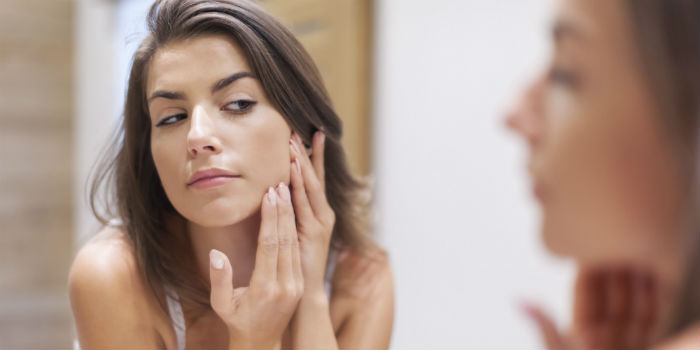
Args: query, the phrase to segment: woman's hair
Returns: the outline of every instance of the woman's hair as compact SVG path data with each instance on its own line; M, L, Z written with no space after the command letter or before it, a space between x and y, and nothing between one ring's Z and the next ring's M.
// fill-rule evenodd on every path
M700 149L700 60L700 0L628 0L627 4L632 21L633 30L649 83L653 90L662 120L660 124L666 133L682 163L688 190L689 213L692 226L688 236L687 247L689 248L684 283L679 293L673 319L666 332L672 333L700 319L700 216L698 207L700 182L698 176Z
M157 0L149 10L147 21L149 33L134 54L129 78L123 119L112 144L113 153L109 153L94 175L90 197L91 208L99 220L106 225L109 216L121 218L125 232L130 240L142 274L153 292L174 289L180 297L202 312L209 307L209 284L193 267L194 256L188 235L185 231L185 220L173 207L165 193L156 170L150 147L151 126L145 91L149 65L157 50L170 43L207 34L223 34L234 40L245 53L254 75L259 81L268 99L289 125L309 145L315 131L322 130L326 135L325 152L326 193L330 205L337 217L332 235L333 248L344 246L360 252L374 251L378 249L369 236L367 186L350 174L341 142L342 124L334 110L320 75L311 58L294 36L274 18L254 3L244 0ZM106 193L104 208L97 209L98 193ZM162 308L165 301L159 298Z

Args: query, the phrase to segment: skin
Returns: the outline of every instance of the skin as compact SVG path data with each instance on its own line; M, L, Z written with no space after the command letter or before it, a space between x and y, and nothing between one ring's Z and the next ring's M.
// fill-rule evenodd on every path
M525 310L539 325L549 348L642 348L667 341L658 337L667 322L683 268L683 235L687 212L683 206L682 166L674 155L672 142L664 135L661 113L657 107L634 43L631 24L627 18L623 1L561 0L559 4L553 31L554 50L549 66L528 88L507 118L507 125L524 138L530 149L529 167L535 194L542 208L542 235L547 247L556 254L573 257L580 265L575 289L574 316L571 330L565 335L559 333L551 320L537 307L526 305ZM697 349L700 332L696 324L692 346Z
M386 348L389 344L393 320L393 286L391 270L385 256L372 257L347 249L341 252L332 281L333 293L330 301L322 285L335 216L325 196L323 155L324 135L319 132L314 136L310 158L304 150L301 141L267 99L259 82L251 75L244 75L213 91L214 85L235 74L252 72L243 52L234 41L225 36L206 35L172 43L158 50L152 60L148 74L147 94L152 125L151 152L166 193L176 210L186 219L199 271L211 280L211 310L192 324L188 318L188 305L182 305L187 321L187 348ZM83 347L125 346L175 348L176 341L170 318L159 309L155 296L148 289L136 266L135 258L124 233L114 228L107 228L81 249L72 266L69 285L79 339ZM213 167L224 169L238 176L219 186L203 189L187 184L196 171Z

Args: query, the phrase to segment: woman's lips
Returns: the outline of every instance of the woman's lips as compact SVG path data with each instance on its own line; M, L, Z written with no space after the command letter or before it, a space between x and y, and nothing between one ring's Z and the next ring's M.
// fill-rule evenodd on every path
M240 176L226 170L214 168L210 169L202 170L196 172L190 179L187 185L190 187L198 189L205 189L219 186L229 182L236 178Z
M188 185L193 188L200 189L205 189L214 187L222 185L231 181L239 176L214 176L200 179Z

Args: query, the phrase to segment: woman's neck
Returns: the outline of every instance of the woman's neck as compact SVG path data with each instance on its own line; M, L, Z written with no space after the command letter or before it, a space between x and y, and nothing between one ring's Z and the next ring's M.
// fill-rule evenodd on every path
M223 227L203 227L188 220L187 229L191 242L198 270L203 278L209 280L209 253L211 249L216 249L224 253L228 257L233 268L233 283L234 287L248 286L254 265L260 221L260 214L259 212L234 225Z

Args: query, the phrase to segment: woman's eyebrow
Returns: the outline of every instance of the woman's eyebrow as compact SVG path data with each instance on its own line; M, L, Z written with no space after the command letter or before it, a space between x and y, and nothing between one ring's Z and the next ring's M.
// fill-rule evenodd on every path
M214 93L222 89L231 84L237 80L242 78L247 77L255 78L253 74L248 72L239 72L220 80L212 87L211 92ZM186 100L184 93L180 92L166 91L162 90L158 90L151 94L151 95L148 99L148 103L157 98L163 98L173 100Z
M251 73L247 72L238 72L226 78L220 80L213 86L211 90L212 94L222 89L231 84L237 80L246 77L256 78Z
M149 104L152 100L153 100L157 98L162 98L174 100L184 100L185 98L183 93L177 92L158 90L151 94L151 95L148 99Z
M585 40L589 34L586 29L586 26L571 20L566 20L560 19L555 22L551 30L551 34L555 44L559 44L567 39L580 40Z

